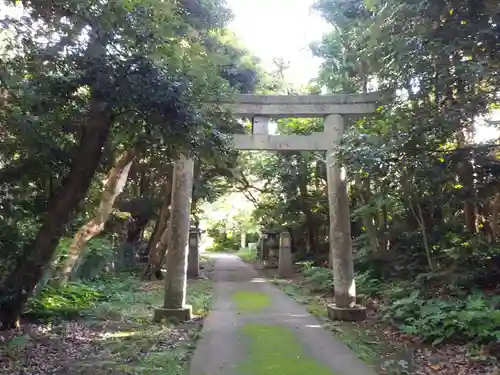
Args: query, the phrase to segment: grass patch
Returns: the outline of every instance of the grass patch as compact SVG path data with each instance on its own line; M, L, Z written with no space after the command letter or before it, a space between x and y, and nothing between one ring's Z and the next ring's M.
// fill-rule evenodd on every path
M256 251L252 251L248 249L241 249L235 254L238 256L244 261L247 262L252 262L256 260L257 258L257 253Z
M271 305L271 301L270 297L266 293L249 291L236 291L232 296L232 301L236 306L238 310L249 312L258 312Z
M306 374L323 375L336 375L327 368L319 364L311 358L306 355L296 337L294 333L287 327L256 324L247 324L240 329L243 334L251 339L248 358L245 362L241 364L238 372L242 374L251 375L257 374L260 375L302 375Z
M332 332L350 348L362 360L366 363L372 366L377 367L381 365L387 355L395 352L395 349L390 347L391 346L379 338L383 336L376 330L361 324L337 321L333 322L328 319L325 300L319 296L309 294L308 290L300 285L279 279L275 279L271 282L276 285L286 293L300 303L306 305L308 312L315 316L322 322L324 327Z

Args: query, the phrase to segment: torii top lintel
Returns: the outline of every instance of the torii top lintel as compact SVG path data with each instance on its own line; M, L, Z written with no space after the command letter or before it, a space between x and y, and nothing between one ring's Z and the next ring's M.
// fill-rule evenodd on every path
M379 92L364 94L308 95L239 95L221 104L236 116L254 118L253 134L234 134L233 139L233 147L242 150L291 150L313 151L318 150L330 150L339 143L342 135L344 124L343 118L355 115L363 115L375 112L378 103L384 99L385 95ZM307 135L268 135L268 119L282 117L326 117L324 130Z
M377 105L384 98L384 94L377 92L365 94L345 94L323 95L251 95L245 94L237 95L223 105L236 116L250 117L257 116L263 116L276 118L285 117L323 117L331 114L352 115L374 113Z

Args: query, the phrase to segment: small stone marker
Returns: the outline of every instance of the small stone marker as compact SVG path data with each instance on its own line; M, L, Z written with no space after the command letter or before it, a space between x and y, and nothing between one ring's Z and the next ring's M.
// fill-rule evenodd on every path
M240 248L242 249L246 249L247 245L247 233L244 231L242 231L240 241L241 239Z
M291 236L289 232L283 232L280 234L279 245L279 255L278 272L280 278L288 278L292 277L293 273L293 262L291 248Z
M200 275L199 247L199 230L196 228L191 228L189 234L189 244L188 242L189 250L188 260L187 277L193 279L198 278Z
M265 232L261 235L260 242L260 259L262 262L268 259L268 249L265 242L268 236Z

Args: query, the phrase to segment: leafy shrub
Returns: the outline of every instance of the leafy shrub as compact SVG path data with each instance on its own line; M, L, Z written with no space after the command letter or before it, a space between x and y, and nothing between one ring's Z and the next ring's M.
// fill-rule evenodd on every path
M68 283L67 285L56 288L50 286L46 286L36 295L29 299L26 309L26 315L39 318L56 317L71 317L78 316L81 311L89 309L94 306L96 302L100 301L106 298L105 294L92 286L80 283Z
M482 343L500 340L500 310L496 309L497 305L500 301L500 298L487 297L483 294L479 293L474 294L465 299L454 299L446 300L437 298L426 300L422 298L420 292L415 291L408 297L394 301L391 305L384 307L382 311L387 319L392 320L403 332L421 337L425 341L430 342L434 345L447 341L471 341Z
M218 238L214 239L214 245L207 249L207 251L212 252L220 252L235 251L239 249L240 248L240 244L239 239L238 239L231 237L225 237L221 238Z
M88 279L94 277L103 270L104 266L114 257L115 253L112 243L112 239L107 236L102 236L91 239L87 244L82 255L73 271L75 274L76 278L81 278Z
M364 272L356 276L356 287L358 292L362 294L371 295L376 295L381 292L381 287L382 281L376 278L372 277L370 272Z
M322 267L307 267L303 270L303 274L305 278L305 282L311 287L312 291L316 291L325 293L333 291L333 273L330 269Z

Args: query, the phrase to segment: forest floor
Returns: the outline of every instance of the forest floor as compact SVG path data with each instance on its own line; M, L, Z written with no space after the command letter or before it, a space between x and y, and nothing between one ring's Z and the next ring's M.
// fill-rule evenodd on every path
M405 334L393 326L385 322L378 310L381 301L374 298L368 298L365 302L369 311L367 321L353 323L345 322L334 322L328 319L325 306L333 302L333 295L315 291L315 286L310 284L297 266L294 276L289 279L279 279L277 269L270 269L262 267L259 261L255 261L254 255L247 252L241 252L237 254L245 261L252 264L262 276L270 280L287 294L303 304L307 305L308 311L322 321L323 325L355 352L364 362L370 365L381 375L500 375L500 367L494 358L480 353L473 353L469 345L449 344L434 346L422 344L418 337Z
M157 374L186 375L188 362L211 301L211 264L205 262L205 278L188 282L188 303L192 305L195 318L191 321L180 325L175 322L160 324L152 324L153 309L163 303L163 285L161 281L151 282L141 281L138 277L127 274L91 282L91 286L106 290L107 298L97 302L73 319L61 319L36 323L24 323L19 330L0 333L0 375L31 375L54 374L60 375L143 374L153 375Z

